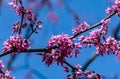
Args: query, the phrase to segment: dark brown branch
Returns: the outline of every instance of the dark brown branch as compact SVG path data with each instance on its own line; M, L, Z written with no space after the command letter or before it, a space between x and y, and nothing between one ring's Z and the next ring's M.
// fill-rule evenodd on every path
M76 68L66 61L64 61L65 64L71 68L73 72L78 69L76 69Z
M37 52L46 52L50 49L26 49L28 50L21 51L19 52L24 53ZM11 54L14 52L15 52L17 51L14 51L10 52L4 52L0 54L0 57L2 57L6 55Z
M78 36L83 33L96 27L101 25L103 23L100 22L91 26L90 27L89 29L85 30L82 32L80 32L71 37L71 39L72 39ZM117 13L115 12L112 13L103 19L104 20L108 19Z
M18 34L22 33L21 32L22 25L24 17L24 12L22 12L21 21L19 28Z

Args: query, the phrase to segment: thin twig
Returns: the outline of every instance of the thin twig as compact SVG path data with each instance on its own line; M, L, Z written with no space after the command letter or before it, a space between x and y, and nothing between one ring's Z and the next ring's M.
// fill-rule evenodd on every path
M78 70L76 68L66 61L63 62L72 69L72 71Z
M84 65L82 68L82 71L85 71L90 64L97 58L99 54L95 53L94 53L88 60Z
M22 12L21 21L19 28L18 34L22 33L21 32L22 25L24 17L24 12Z

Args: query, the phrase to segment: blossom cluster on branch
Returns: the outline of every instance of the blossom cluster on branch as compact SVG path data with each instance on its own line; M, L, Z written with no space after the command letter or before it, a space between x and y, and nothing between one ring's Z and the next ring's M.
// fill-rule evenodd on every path
M66 75L68 76L64 79L103 79L101 75L101 74L94 73L96 72L94 71L88 71L90 70L83 71L82 72L81 67L78 63L75 67L76 68L74 72L72 74ZM68 73L69 71L70 73L70 68L69 70L68 66L63 66L63 70Z
M23 5L22 0L11 0L11 2L9 2L9 5L12 6L15 11L15 13L19 16L21 16L21 21L19 21L19 20L14 23L13 26L13 32L12 33L18 32L20 34L21 33L21 29L26 27L30 25L30 26L32 30L32 31L36 32L36 29L41 29L41 24L43 23L39 20L37 20L37 16L31 11L30 10L25 8ZM33 27L36 22L36 26L33 30Z
M80 65L78 63L75 67L70 64L67 62L66 61L67 58L72 58L73 56L77 57L80 53L80 48L81 50L84 44L87 47L95 46L96 50L96 53L99 54L103 55L107 53L108 54L112 53L111 52L116 55L120 55L120 41L118 41L114 38L110 36L108 37L106 37L106 36L108 32L108 28L109 28L108 24L111 23L110 19L113 15L118 14L119 17L120 15L120 0L116 0L114 5L112 7L107 9L106 12L107 13L109 14L106 18L102 20L98 23L92 26L90 26L87 22L81 23L79 23L79 26L73 29L72 28L73 34L73 36L69 36L68 34L59 34L51 37L48 42L46 48L39 50L40 54L38 54L42 57L42 61L48 66L55 62L59 65L62 66L64 71L67 72L71 72L69 76L68 74L66 78L67 79L103 79L101 74L98 74L93 71L86 70L84 71L82 70ZM33 33L37 33L36 30L41 28L42 21L38 20L36 15L31 11L25 8L22 0L11 0L11 1L9 4L15 11L17 15L21 17L21 20L16 21L13 25L13 29L12 34L14 33L18 33L15 36L11 35L9 40L4 41L3 46L3 54L0 56L3 56L7 54L17 54L20 52L32 52L38 52L38 50L34 51L36 50L32 51L30 48L31 42L30 44L29 38ZM3 66L1 59L0 61L0 79L14 79L13 77L9 76L9 71L3 71L4 65ZM25 38L22 37L22 29L28 27L32 28L31 29L31 33ZM102 26L99 28L97 28L91 31L88 36L82 35L78 38L77 42L74 41L76 40L75 38L79 36L81 34L98 26ZM71 71L70 70L71 67Z
M108 19L104 21L102 19L101 24L102 22L101 26L102 25L100 29L96 29L92 31L89 33L91 35L87 36L80 36L79 41L80 42L83 44L85 44L87 46L91 47L91 45L94 45L96 48L96 53L104 55L105 53L110 54L110 52L114 52L112 53L116 55L120 54L120 42L116 40L112 37L110 37L106 38L105 35L106 35L108 31L108 27L105 25L108 23L110 23L110 20Z
M1 59L0 62L0 79L16 79L14 77L10 76L10 72L8 70L4 70L4 65Z
M56 61L59 65L60 62L61 66L63 63L64 65L65 57L72 57L73 53L76 57L78 53L79 55L79 49L81 48L81 44L75 43L77 44L74 44L74 40L69 38L71 37L70 36L66 34L61 34L63 35L57 35L52 37L49 41L47 47L48 49L53 47L53 46L57 48L55 48L51 50L50 50L41 56L43 56L43 61L45 61L46 65L50 66L48 65L53 64L51 63Z
M11 36L9 40L5 41L4 42L3 47L3 51L4 53L8 52L12 52L15 51L14 54L16 53L16 54L21 51L23 51L29 48L30 47L30 43L28 39L22 39L22 36L18 35L16 36Z
M119 17L120 15L120 0L115 0L115 4L113 5L111 6L113 7L108 7L106 11L107 14L109 14L113 12L113 11L117 13Z

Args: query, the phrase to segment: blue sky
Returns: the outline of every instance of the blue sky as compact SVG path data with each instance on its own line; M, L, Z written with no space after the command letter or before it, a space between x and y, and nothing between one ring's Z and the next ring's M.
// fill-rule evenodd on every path
M33 42L31 48L42 48L46 46L47 44L47 42L51 36L52 35L60 34L62 33L66 33L70 35L72 35L72 28L76 26L75 23L75 22L69 11L63 6L64 7L58 7L56 3L58 1L56 0L51 0L54 8L54 12L58 15L59 20L58 23L54 24L46 17L47 13L49 12L47 8L45 6L39 13L39 19L43 21L42 30L38 31L40 33L36 34L32 34L34 35L29 39ZM74 10L79 17L81 21L82 22L86 21L90 25L94 24L98 22L108 14L105 13L105 9L109 6L110 6L110 0L65 0L65 2L68 6ZM38 70L41 74L41 76L39 78L34 75L33 76L37 79L64 79L64 78L67 74L63 72L63 71L61 67L56 65L56 63L48 67L43 63L45 62L41 62L41 57L34 54L30 54L30 68L32 68ZM89 70L93 70L105 76L110 77L108 76L113 77L117 72L120 76L120 61L117 61L115 55L106 55L104 56L99 56L88 68ZM5 2L1 10L0 19L0 47L2 47L3 41L7 39L9 39L9 37L11 34L12 29L12 25L15 21L19 19L21 17L17 17L14 12L13 9L8 6L7 2ZM88 48L84 49L81 50L81 54L77 57L79 58L68 59L72 65L74 65L78 63L82 65L84 64L93 53L95 53L95 49L93 46L92 48ZM108 35L111 35L112 32L120 21L120 17L119 19L118 16L111 17L112 23L113 24L109 25L109 31ZM20 54L14 62L13 65L15 67L24 65L24 60L26 60L25 54ZM29 71L28 69L24 70L20 69L18 70L10 73L17 78L15 79L23 79L23 76ZM6 56L1 58L4 62L6 64L10 57L11 56ZM89 33L85 33L86 35ZM0 51L2 52L2 48Z

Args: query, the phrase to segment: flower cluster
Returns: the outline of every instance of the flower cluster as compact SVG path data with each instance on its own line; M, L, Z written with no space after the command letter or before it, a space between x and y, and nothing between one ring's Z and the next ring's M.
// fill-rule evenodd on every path
M24 50L28 49L30 45L30 42L26 39L22 39L20 35L16 35L18 36L10 36L10 39L6 41L4 41L3 46L3 50L5 53L8 52L12 52L12 51L16 53Z
M100 45L98 45L96 46L97 52L98 53L103 55L105 53L109 54L110 52L114 52L112 53L116 55L120 54L120 42L119 42L112 37L108 37L108 38L104 40L104 42Z
M63 35L58 35L54 36L49 40L47 48L49 49L53 48L53 49L48 51L48 52L43 55L43 61L45 61L45 63L49 66L51 64L53 64L51 63L56 61L59 65L59 63L62 64L64 63L65 57L71 57L73 54L76 55L80 52L76 50L74 51L73 52L73 48L77 48L75 49L79 48L78 49L82 47L80 46L82 45L78 44L73 45L74 40L69 38L71 37L66 34L61 34Z
M33 31L33 25L35 25L35 21L36 22L36 26L35 29L41 29L41 26L42 22L38 20L37 19L36 15L29 10L24 7L21 0L10 0L12 1L8 4L12 6L15 11L17 15L22 17L21 21L22 22L18 21L17 22L13 24L13 32L12 33L18 32L19 29L27 27L27 25L30 25L32 28ZM29 22L33 24L27 24L29 23ZM24 19L24 24L23 22Z
M9 72L10 73L8 70L3 71L4 65L0 59L0 79L15 79L14 77L10 76Z
M96 29L89 33L91 34L88 36L80 36L79 41L81 43L86 45L87 46L91 47L91 45L94 45L96 47L97 53L101 54L102 55L106 54L104 53L110 54L108 53L112 52L116 55L120 54L120 43L112 37L106 38L105 35L106 35L108 30L107 27L103 26L102 25L100 29Z
M11 2L9 2L9 5L12 6L17 14L18 15L22 15L22 14L25 10L23 6L21 5L19 5L19 1L20 1L22 0L17 1L19 0L11 0Z
M109 23L111 23L110 19L105 19L107 20L101 20L101 26L105 26Z
M81 67L78 63L75 67L76 69L72 74L68 75L67 76L65 79L103 79L101 75L99 74L97 74L93 71L91 71L87 70L83 72L81 69ZM64 68L63 66L63 70L66 72L69 72L69 68L66 66Z
M110 8L110 7L107 8L106 13L108 14L113 12L113 11L117 13L119 17L120 15L120 0L116 0L114 5Z
M85 22L84 23L79 25L78 27L73 29L72 32L73 30L73 34L76 34L84 31L88 29L89 29L89 25Z
M120 55L120 42L111 37L106 38L105 35L107 34L108 30L107 24L110 23L110 19L106 19L101 20L101 22L91 28L93 28L99 25L101 25L101 27L100 29L96 29L89 33L89 36L80 36L79 41L78 43L74 43L74 39L69 36L70 35L65 34L53 36L48 42L47 46L45 53L41 53L43 61L46 65L50 66L53 62L57 62L58 65L62 65L64 71L66 72L70 72L70 68L69 70L68 65L72 70L72 74L68 75L67 75L66 79L103 79L101 75L99 74L97 74L93 71L85 70L87 71L82 71L81 67L78 63L75 67L72 66L68 63L66 63L66 58L68 57L72 57L73 55L77 56L79 54L79 50L82 46L82 44L86 44L84 45L91 47L91 45L94 45L96 48L96 53L103 55L106 53L109 54L112 52L114 54L118 56ZM41 26L42 22L37 20L37 19L36 15L29 10L24 7L22 3L22 0L10 0L12 1L8 4L12 6L18 16L21 16L21 21L17 21L17 22L13 24L13 31L12 33L18 32L18 35L16 36L11 36L9 40L4 41L3 46L3 54L15 52L13 54L26 50L30 47L30 43L28 39L22 39L21 35L20 37L21 32L21 28L24 28L28 26L29 25L32 31L32 33L37 31L35 30L37 29L41 29ZM87 23L85 22L81 24L80 23L78 27L73 29L73 34L76 35L76 34L79 35L79 34L88 30L91 29ZM120 0L116 0L114 5L110 8L110 6L106 11L106 13L110 14L110 13L114 12L118 14L119 17L120 15ZM4 66L1 60L0 61L0 79L14 79L14 77L11 77L8 70L3 71ZM51 12L48 14L48 18L52 20L52 21L56 23L58 21L58 17ZM36 27L35 28L32 26L36 25ZM106 17L109 18L110 18L110 16Z
M93 43L95 46L100 45L101 41L101 38L104 38L104 36L107 32L107 28L103 27L99 28L101 29L96 29L89 33L91 35L87 36L82 36L84 35L80 36L79 41L81 43L86 45L87 46L91 46Z

